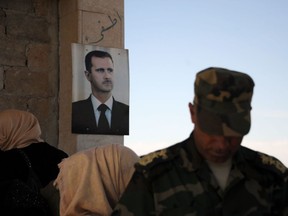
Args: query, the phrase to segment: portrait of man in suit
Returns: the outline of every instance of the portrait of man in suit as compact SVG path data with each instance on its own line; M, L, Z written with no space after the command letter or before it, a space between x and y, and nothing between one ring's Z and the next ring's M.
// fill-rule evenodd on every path
M77 101L72 102L72 133L83 134L98 134L121 135L129 135L129 105L119 101L113 94L114 85L118 81L114 79L116 73L121 73L119 68L115 68L114 59L110 53L102 49L103 50L92 50L86 53L84 61L85 63L85 70L83 74L90 85L90 93L88 97Z

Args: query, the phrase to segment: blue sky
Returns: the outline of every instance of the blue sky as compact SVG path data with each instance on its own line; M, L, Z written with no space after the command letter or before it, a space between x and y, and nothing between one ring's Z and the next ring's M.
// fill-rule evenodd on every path
M196 72L211 66L223 67L247 73L255 80L255 87L252 105L252 127L250 133L244 137L242 145L267 153L276 157L288 167L288 6L288 0L185 0L125 0L125 49L129 49L130 85L130 135L124 137L124 143L139 154L143 154L172 145L187 138L193 129L188 110L188 103L194 98L193 85Z

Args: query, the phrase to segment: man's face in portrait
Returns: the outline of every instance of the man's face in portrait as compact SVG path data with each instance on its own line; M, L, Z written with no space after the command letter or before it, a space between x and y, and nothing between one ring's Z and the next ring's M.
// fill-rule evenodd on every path
M90 70L85 72L86 76L88 80L91 84L92 91L101 92L111 92L113 88L113 78L114 66L112 61L109 57L101 58L95 57L93 56L91 60L92 66Z

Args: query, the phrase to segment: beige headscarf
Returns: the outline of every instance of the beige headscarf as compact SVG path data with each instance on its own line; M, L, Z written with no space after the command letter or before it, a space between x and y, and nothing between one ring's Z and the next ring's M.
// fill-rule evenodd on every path
M134 164L138 161L139 157L130 149L122 145L112 144L97 147L79 152L65 159L59 164L60 172L54 184L59 190L60 194L60 216L65 216L96 215L107 216L111 214L113 209L124 191L134 171Z
M17 110L13 109L9 109L0 112L0 150L5 151L15 148L22 148L34 143L42 142L43 141L40 137L41 131L39 123L36 117L31 113L24 111Z

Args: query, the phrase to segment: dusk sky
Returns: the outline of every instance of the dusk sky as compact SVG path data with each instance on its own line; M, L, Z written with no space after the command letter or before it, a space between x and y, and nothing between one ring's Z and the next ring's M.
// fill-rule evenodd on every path
M140 155L175 144L187 138L193 129L187 104L192 101L194 96L193 87L196 72L211 66L223 67L247 73L255 80L255 86L252 107L252 127L250 133L244 137L242 145L275 156L288 166L288 27L288 0L240 0L200 0L125 0L125 49L129 49L130 85L130 135L124 137L124 144Z

